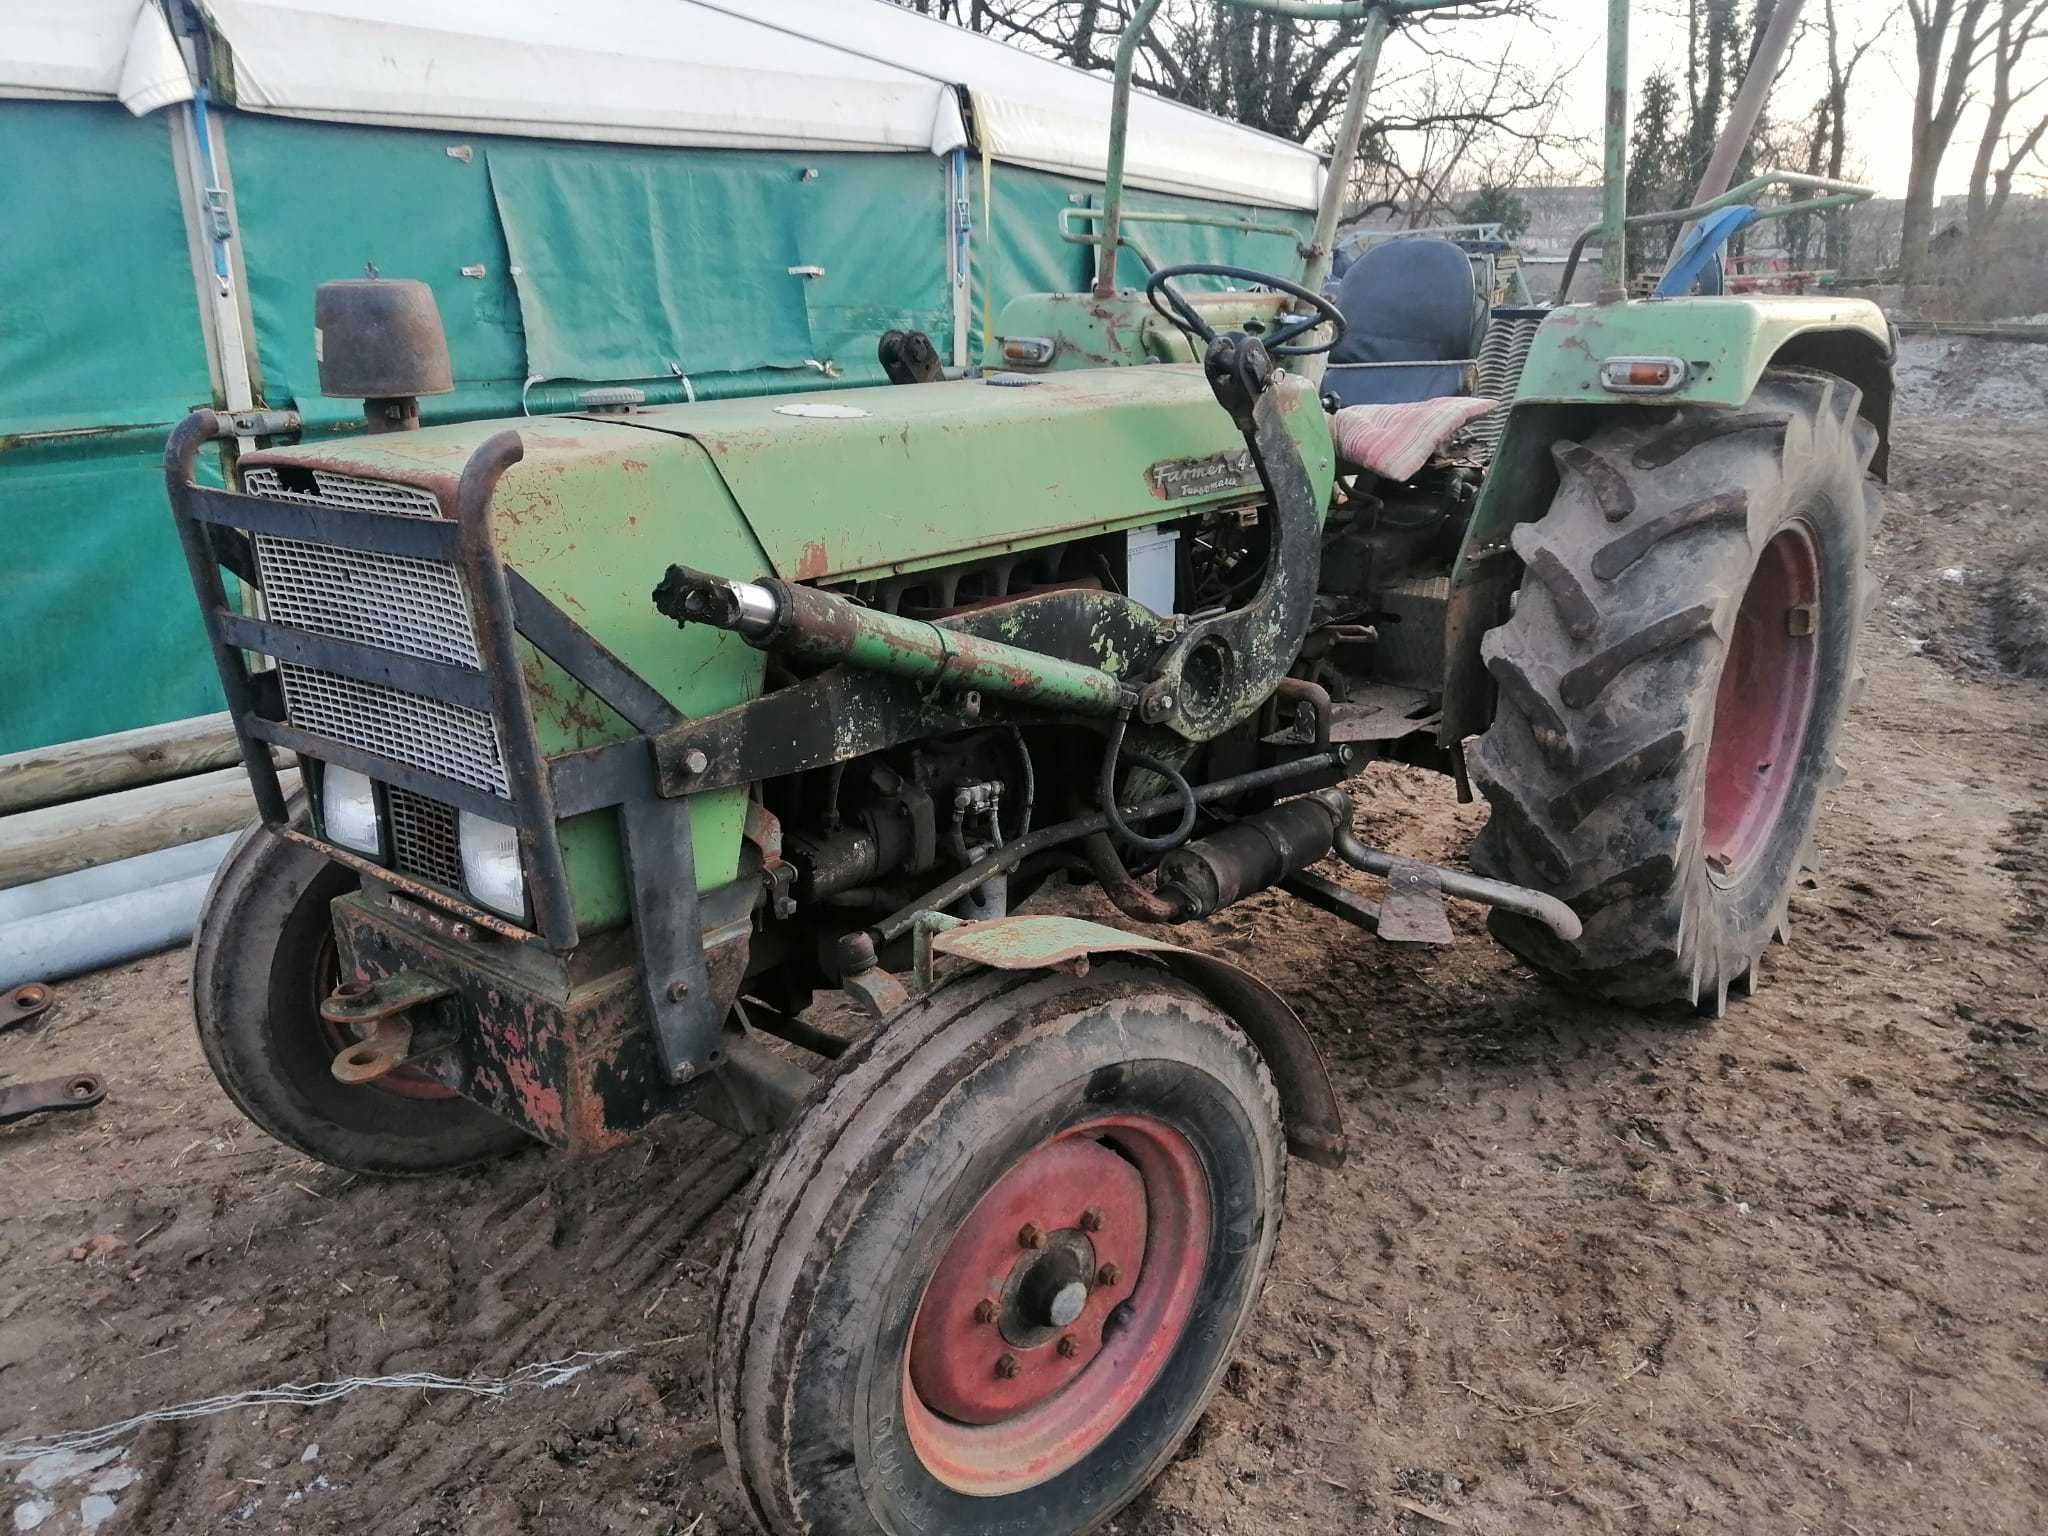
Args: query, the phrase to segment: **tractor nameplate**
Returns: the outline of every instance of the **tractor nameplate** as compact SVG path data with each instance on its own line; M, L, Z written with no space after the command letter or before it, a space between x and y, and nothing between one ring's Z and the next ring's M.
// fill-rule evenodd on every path
M1145 474L1153 495L1168 500L1209 496L1227 490L1257 490L1259 486L1257 471L1249 451L1243 449L1199 458L1176 459L1153 464Z

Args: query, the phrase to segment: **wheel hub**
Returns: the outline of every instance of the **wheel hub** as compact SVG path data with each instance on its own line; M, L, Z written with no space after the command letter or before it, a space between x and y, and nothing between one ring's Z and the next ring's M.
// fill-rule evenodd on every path
M1144 1116L1115 1116L1072 1128L1030 1150L997 1179L961 1224L933 1269L914 1318L903 1367L904 1422L919 1455L935 1478L965 1493L991 1495L1028 1487L1070 1466L1106 1439L1149 1389L1187 1327L1207 1267L1212 1225L1207 1177L1192 1146L1178 1131Z
M965 1424L993 1424L1043 1401L1071 1382L1101 1351L1103 1329L1113 1309L1134 1287L1146 1253L1147 1205L1143 1176L1129 1162L1099 1141L1071 1138L1045 1143L1016 1164L983 1198L953 1240L926 1290L910 1350L911 1382L928 1405ZM1084 1216L1095 1230L1082 1230Z
M1819 563L1813 538L1802 524L1791 524L1765 546L1738 610L1717 689L1706 771L1703 855L1715 877L1733 883L1768 844L1799 774L1801 753L1817 690L1820 607Z

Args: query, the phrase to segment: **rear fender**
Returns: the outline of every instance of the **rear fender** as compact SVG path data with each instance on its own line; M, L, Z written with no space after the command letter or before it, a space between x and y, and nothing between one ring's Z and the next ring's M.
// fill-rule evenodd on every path
M1280 1098L1289 1148L1296 1155L1325 1167L1341 1166L1348 1152L1339 1105L1318 1047L1289 1005L1262 981L1226 961L1160 940L1125 932L1085 920L1053 915L1024 915L964 924L936 932L930 939L931 952L1000 970L1083 970L1095 956L1127 954L1150 958L1203 994L1245 1032L1272 1072Z
M1886 476L1893 400L1895 347L1884 314L1868 301L1809 297L1693 297L1616 305L1558 307L1543 321L1519 381L1510 414L1454 565L1446 616L1444 702L1438 743L1449 750L1487 726L1492 691L1477 649L1485 631L1501 622L1521 569L1509 543L1515 525L1542 516L1556 491L1557 475L1549 450L1558 440L1582 438L1613 413L1688 404L1736 409L1748 400L1769 367L1796 367L1828 372L1855 384L1863 394L1859 413L1881 433L1872 473ZM1625 398L1601 388L1600 364L1619 356L1679 356L1691 366L1687 384L1676 394Z

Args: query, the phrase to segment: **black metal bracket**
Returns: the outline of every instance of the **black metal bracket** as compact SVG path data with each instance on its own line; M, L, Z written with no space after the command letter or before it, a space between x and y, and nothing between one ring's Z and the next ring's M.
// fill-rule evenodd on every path
M705 952L703 922L697 894L691 806L688 800L634 799L620 806L620 838L630 888L643 998L654 1025L663 1065L671 1082L683 1082L722 1060L719 1038L726 1008L715 996Z
M952 690L937 692L905 679L843 665L751 701L659 731L652 737L657 785L662 795L686 796L801 772L981 722L1000 712L999 702ZM994 638L1062 660L1101 665L1111 656L1143 660L1164 650L1179 632L1171 624L1121 594L1074 588L1023 597L941 620L939 628ZM637 770L616 757L601 762L594 757L569 768L578 781Z

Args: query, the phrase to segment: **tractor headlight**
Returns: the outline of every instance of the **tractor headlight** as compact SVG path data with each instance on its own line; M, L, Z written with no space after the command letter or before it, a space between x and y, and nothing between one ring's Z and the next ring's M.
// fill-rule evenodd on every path
M516 827L463 812L458 817L458 845L466 890L470 896L486 906L516 920L524 920L526 904L525 882Z
M322 766L320 777L321 832L330 841L373 858L382 857L383 841L375 785L369 777L356 771L328 764Z

